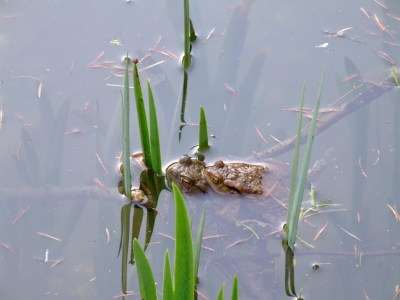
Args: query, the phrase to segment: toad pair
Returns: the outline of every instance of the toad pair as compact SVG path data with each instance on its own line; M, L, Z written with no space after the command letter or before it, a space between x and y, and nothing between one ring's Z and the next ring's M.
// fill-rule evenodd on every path
M271 159L267 163L259 164L231 163L225 163L221 160L216 161L212 166L206 167L205 163L185 155L179 159L179 161L170 165L166 171L168 180L175 183L183 194L193 194L206 192L208 188L207 183L215 191L220 194L227 195L237 195L260 196L264 195L268 191L268 187L273 185L276 181L291 174L286 165Z

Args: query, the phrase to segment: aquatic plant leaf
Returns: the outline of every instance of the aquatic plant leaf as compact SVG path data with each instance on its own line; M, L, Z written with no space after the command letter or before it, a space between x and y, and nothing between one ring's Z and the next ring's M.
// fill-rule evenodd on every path
M248 17L251 11L252 6L255 1L253 0L242 0L239 7L234 10L232 16L229 21L229 25L225 33L223 43L220 51L221 55L219 56L216 76L215 77L213 88L213 96L216 101L221 101L226 98L221 95L226 94L226 89L223 87L225 82L233 84L236 83L238 72L239 63L233 63L238 57L242 57L242 52L245 42L249 25Z
M12 158L15 164L17 170L18 176L19 179L25 184L32 185L32 181L31 181L27 165L25 161L20 159L18 159L16 155L12 155Z
M238 91L238 95L246 95L246 99L250 101L235 101L235 104L229 106L229 112L225 118L224 127L222 132L233 132L236 134L223 134L219 150L223 153L230 153L230 155L239 155L248 143L252 143L249 139L251 135L246 133L254 130L254 125L250 122L245 126L237 120L243 118L243 116L253 116L254 112L254 107L258 106L256 93L260 86L259 81L266 62L268 54L267 47L259 51L252 60L245 74L242 82ZM245 138L244 139L240 146L236 142L238 136ZM232 145L238 145L233 148Z
M236 275L234 275L233 280L232 291L232 295L231 299L233 300L237 300L239 299L238 290L238 280Z
M182 97L181 114L181 122L186 123L185 120L185 111L187 95L188 79L188 75L186 71L184 71L183 81L182 92Z
M153 94L149 80L147 80L148 93L149 101L149 113L150 129L150 133L151 155L152 169L155 173L161 175L162 173L161 151L160 144L158 125L156 109Z
M176 232L175 253L174 282L174 289L175 299L184 300L189 300L194 298L194 264L193 247L188 215L185 203L182 195L178 187L173 182L172 185L175 200L176 212Z
M149 208L147 211L146 228L145 246L144 249L146 250L148 246L151 241L151 238L154 231L154 228L157 215L157 212L153 210L149 210Z
M139 60L135 59L133 61L133 82L135 94L136 106L137 117L138 117L139 130L141 142L143 157L144 162L148 168L152 169L151 150L148 126L145 108L140 82L137 66Z
M224 300L224 288L225 284L224 282L221 286L219 291L217 300Z
M197 232L194 244L194 268L195 282L198 283L198 272L200 259L202 240L204 227L206 211L206 205L204 204L202 215L200 221Z
M128 263L129 243L130 221L130 217L131 203L124 205L121 210L121 236L120 251L122 248L122 257L121 261L122 265L121 270L121 281L123 294L127 292L127 269Z
M348 86L347 82L343 82L344 78L345 79L338 70L335 70L335 78L336 84L338 91L339 95L345 95L348 91Z
M182 61L182 65L184 69L190 68L189 67L191 63L190 46L190 26L189 5L189 0L184 0L184 55Z
M29 135L27 131L23 128L21 128L22 144L21 148L22 148L26 158L25 162L28 166L28 170L29 185L37 187L43 184L41 177L41 170L37 153L34 144Z
M130 110L129 87L129 66L130 60L128 56L126 56L125 61L124 89L122 104L122 162L124 171L122 175L123 175L125 191L125 196L129 199L131 199L131 192L130 194L131 186L130 161L130 139L129 134Z
M303 196L304 192L308 169L310 159L316 124L321 96L325 70L325 66L324 66L321 79L317 98L312 119L309 133L299 175L299 180L297 185L293 203L293 206L290 218L287 224L289 233L288 240L288 246L294 251L294 245L296 238L298 223Z
M351 160L352 162L358 161L360 157L363 159L367 158L370 136L370 106L367 105L355 112L352 116L348 118L348 126L350 134ZM350 200L351 209L350 211L352 224L357 227L357 232L354 232L363 239L369 235L368 230L369 226L368 219L364 219L364 226L357 226L357 212L363 215L367 215L367 212L363 213L364 209L368 209L363 204L364 200L362 196L366 188L366 179L364 176L360 176L360 167L356 164L352 164L352 175L353 181ZM357 67L348 57L344 57L344 61L346 70L346 75L351 76L355 74L359 74L357 77L347 81L349 91L359 84L359 79L364 83L364 79L361 75L361 73ZM365 84L358 88L356 93L364 93L367 89ZM380 139L378 134L378 141Z
M40 110L40 118L42 126L42 130L45 132L46 140L49 140L54 122L54 113L52 105L49 97L47 93L45 88L43 87L41 90L41 98L37 97L39 112ZM39 88L41 81L36 81L36 91Z
M133 247L136 258L137 272L140 291L141 299L157 299L157 295L154 277L151 268L143 250L142 249L137 239L133 239Z
M304 82L303 86L301 99L299 113L297 129L296 144L295 148L294 155L292 170L290 190L289 201L289 207L287 219L287 224L289 224L292 217L294 196L296 188L296 183L298 167L298 162L300 147L301 134L302 124L302 119L303 115L302 115L304 100L304 98L306 83ZM288 226L286 226L285 229L286 234L288 234L287 229L288 231Z
M150 209L147 210L146 227L146 233L144 250L146 250L148 245L151 241L151 238L154 231L154 228L157 215L157 212L151 208L157 208L158 199L160 192L164 189L165 183L164 177L157 175L150 170L147 172L142 172L140 176L141 188L145 186L144 190L148 190L148 194L146 191L146 195L148 196L149 200L148 204L145 206Z
M187 95L188 77L186 70L184 70L183 82L182 89L182 99L181 108L180 119L183 124L179 126L178 141L180 142L183 129L184 128L186 123L185 120L185 112Z
M165 253L164 260L163 284L162 291L162 299L165 300L174 300L173 282L171 269L170 265L170 261L168 249L167 249Z
M62 104L58 112L54 123L52 132L49 143L48 153L46 161L46 182L51 184L58 185L60 180L61 169L63 149L63 146L70 106L71 99L69 96Z
M282 240L282 246L285 253L285 280L284 278L285 290L286 294L291 297L296 296L295 288L294 273L294 255L292 250L288 245L286 240Z
M201 151L206 150L210 148L208 141L208 133L206 117L204 110L202 106L200 106L200 117L199 136L199 151Z
M190 27L190 41L191 43L196 41L197 37L195 33L195 30L191 19L189 17Z
M394 66L392 64L391 69L395 84L396 87L400 85L399 84L397 74Z
M135 239L139 239L140 230L141 230L144 213L142 208L136 205L134 205L133 210L132 222L132 226L131 241ZM134 262L134 258L133 245L132 243L131 252L130 263L133 264Z

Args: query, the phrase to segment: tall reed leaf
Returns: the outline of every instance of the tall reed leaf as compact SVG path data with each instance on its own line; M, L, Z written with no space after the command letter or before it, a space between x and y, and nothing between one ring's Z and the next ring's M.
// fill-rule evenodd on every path
M223 283L220 288L220 291L219 291L217 300L224 300L224 286L225 284Z
M199 136L199 151L207 150L210 147L208 141L208 134L206 116L203 107L200 106L200 117Z
M125 59L126 64L125 68L124 85L124 89L122 105L122 157L124 184L126 198L127 197L131 200L130 189L131 184L130 163L130 151L129 128L130 111L129 88L129 66L130 60L127 55Z
M189 67L191 62L190 49L190 27L189 6L189 0L184 0L184 56L182 61L182 65L184 69L190 68Z
M131 203L124 205L121 210L121 239L119 252L119 254L122 249L122 258L121 260L122 264L121 271L121 275L122 281L121 279L123 293L127 293L127 267L128 263L129 245L129 239L130 221L130 217Z
M174 298L173 283L171 270L170 266L170 262L168 249L167 249L165 254L164 261L164 271L163 278L162 299L165 300L173 300Z
M298 162L300 146L301 136L302 121L303 113L302 115L303 110L304 96L306 83L304 81L302 92L300 107L298 121L297 130L296 143L295 147L293 164L292 171L290 190L289 203L289 209L287 219L287 224L291 223L290 222L290 218L292 217L293 205L295 191L296 187L296 183L298 166ZM287 227L285 229L287 235L288 233L287 231L288 227Z
M181 122L186 123L185 118L185 111L187 95L188 79L188 75L186 71L184 71L183 83L182 88L182 97L181 114Z
M141 299L146 299L150 300L157 299L157 295L155 283L152 271L144 252L136 238L133 242L133 247L136 259L137 268L137 272L139 284Z
M176 210L176 232L175 253L174 288L175 300L189 300L194 298L194 267L193 248L188 215L185 203L181 193L177 186L173 182L172 185L175 200Z
M236 275L235 274L233 278L232 295L231 299L233 300L237 300L239 299L238 292L238 280Z
M152 169L156 174L162 174L161 154L159 134L157 117L156 108L150 82L151 81L147 80L148 93L149 101L149 110L150 132L151 153Z
M142 150L144 162L148 168L153 169L151 158L151 150L147 120L144 102L141 89L140 80L137 67L138 61L137 59L133 59L133 82L135 95L136 105L136 110L138 118L139 129L141 141Z
M132 228L131 226L131 242L135 239L139 239L140 231L141 230L144 213L142 207L133 204ZM131 254L130 258L129 263L134 264L135 257L134 255L133 248L133 244L131 244ZM128 231L129 233L129 229L128 227Z
M394 66L392 64L391 69L395 84L396 87L400 85L399 84L396 71Z
M322 91L323 82L324 78L325 66L324 66L321 79L317 98L314 110L313 116L306 146L305 152L303 158L301 169L299 175L299 181L296 189L295 196L293 203L293 207L289 221L288 225L287 223L289 233L288 240L288 245L293 251L296 237L299 217L301 206L307 175L308 169L311 153L315 130L319 107Z
M203 233L204 226L205 220L206 209L206 205L204 204L202 215L200 221L197 232L194 244L194 270L195 282L198 283L198 273L200 258L201 249Z

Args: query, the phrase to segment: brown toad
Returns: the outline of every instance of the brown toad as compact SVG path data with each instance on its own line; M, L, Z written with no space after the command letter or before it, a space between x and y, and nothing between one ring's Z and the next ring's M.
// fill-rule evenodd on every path
M264 193L263 180L263 175L269 171L268 167L260 165L256 165L240 163L225 163L221 160L218 160L211 166L204 169L203 174L207 182L216 192L224 195L231 194L238 195L245 194L260 195Z
M205 168L205 163L199 160L190 157L186 155L180 158L178 162L173 163L168 167L166 171L166 175L169 181L175 183L183 194L191 194L202 193L207 192L207 185L206 181L203 177L203 171Z

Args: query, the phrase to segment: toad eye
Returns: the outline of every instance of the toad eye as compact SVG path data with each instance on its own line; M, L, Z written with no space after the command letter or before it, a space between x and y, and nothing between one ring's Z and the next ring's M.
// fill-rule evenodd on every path
M192 186L192 180L186 177L181 177L181 184L182 182L183 186L188 187Z
M212 175L211 178L213 183L216 184L220 184L224 182L224 179L222 175L220 174L210 174Z
M220 181L218 177L217 176L213 176L212 179L213 183L218 184L220 183Z

